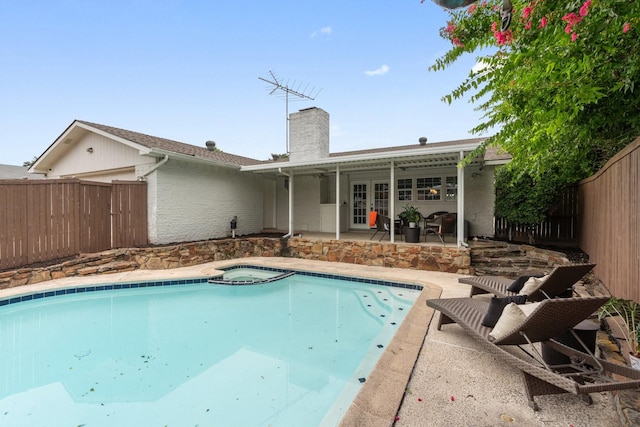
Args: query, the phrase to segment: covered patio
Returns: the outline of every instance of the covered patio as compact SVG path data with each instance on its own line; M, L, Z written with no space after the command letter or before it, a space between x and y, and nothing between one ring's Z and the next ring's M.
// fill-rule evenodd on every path
M511 157L494 148L480 149L483 138L427 144L422 138L419 144L339 153L295 153L293 144L290 157L255 165L242 166L241 170L261 175L265 182L264 203L265 229L273 228L286 231L286 237L300 235L320 238L370 240L374 230L370 228L369 213L373 211L390 219L388 233L382 240L401 243L404 238L398 234L398 227L393 226L404 206L411 205L419 209L423 217L437 211L456 213L456 233L444 241L446 246L465 246L466 235L493 235L493 178L495 166L507 163ZM421 219L419 244L443 245L437 235L431 234L425 243L424 225ZM480 153L471 160L465 159L476 152ZM381 238L381 232L373 240Z

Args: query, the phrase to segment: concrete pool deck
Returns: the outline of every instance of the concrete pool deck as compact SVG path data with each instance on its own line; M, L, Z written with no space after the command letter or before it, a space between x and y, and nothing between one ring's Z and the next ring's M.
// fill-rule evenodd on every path
M448 325L438 332L432 319L439 315L426 306L425 301L430 298L468 297L469 287L458 283L459 275L447 273L378 267L285 258L242 258L168 270L140 270L104 275L66 278L0 291L0 297L4 297L60 288L105 283L210 276L221 267L240 264L261 265L420 284L424 286L423 291L341 422L343 426L562 426L617 426L622 425L609 393L592 393L593 405L588 405L579 397L569 394L536 397L541 411L533 412L528 405L520 372L483 350L456 325Z

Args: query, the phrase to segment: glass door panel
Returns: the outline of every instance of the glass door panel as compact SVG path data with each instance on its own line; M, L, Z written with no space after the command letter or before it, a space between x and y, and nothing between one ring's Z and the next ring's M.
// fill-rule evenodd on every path
M368 205L368 182L353 182L351 186L351 204L352 208L351 217L351 227L356 228L369 228L368 219L369 206Z
M373 184L374 193L373 196L374 209L380 214L389 217L389 182L377 182Z

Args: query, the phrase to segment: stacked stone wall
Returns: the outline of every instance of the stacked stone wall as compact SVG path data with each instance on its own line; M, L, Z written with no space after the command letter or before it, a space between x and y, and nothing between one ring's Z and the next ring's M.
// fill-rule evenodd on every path
M231 239L214 240L144 248L119 249L84 255L62 263L45 267L25 268L0 273L0 289L37 283L58 278L104 274L140 269L157 270L190 266L215 261L253 257L288 257L324 261L464 274L488 274L515 277L520 274L545 272L558 265L571 263L562 253L545 250L526 245L515 245L498 242L474 242L470 248L459 248L436 245L415 245L404 243L296 238L285 239L271 238L230 238Z
M525 274L542 274L548 272L556 265L566 265L571 263L564 253L530 246L497 241L480 241L472 243L470 251L471 263L476 275L497 275L509 277L515 277Z
M301 238L291 238L289 242L289 256L296 258L364 265L414 269L421 270L438 271L462 274L472 274L469 251L465 248L445 247L437 245L431 246L383 242L332 240L312 240Z
M248 257L272 257L283 256L287 244L286 240L266 238L238 238L207 241L143 248L116 249L93 254L82 255L74 259L58 264L45 267L25 268L0 273L0 289L32 284L59 278L113 273L141 269L155 270L168 269L195 265L215 261Z
M0 273L0 289L32 284L59 278L113 273L141 269L155 270L168 269L195 265L215 261L253 257L289 257L366 265L438 271L465 274L471 274L469 250L438 246L423 246L400 243L336 240L311 240L303 238L279 239L269 238L237 238L197 242L155 247L110 250L95 254L82 255L72 260L45 267L25 268Z

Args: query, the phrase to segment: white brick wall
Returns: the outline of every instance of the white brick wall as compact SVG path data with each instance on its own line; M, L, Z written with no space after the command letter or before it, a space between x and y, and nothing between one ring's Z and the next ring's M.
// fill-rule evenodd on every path
M148 177L149 187L149 235L151 244L160 244L225 237L230 235L230 222L234 215L238 217L236 235L241 235L261 232L263 223L263 189L262 178L254 174L244 173L229 169L191 163L171 159Z
M290 161L295 162L309 160L316 160L329 157L329 115L326 111L314 107L290 114L289 128L290 132Z

